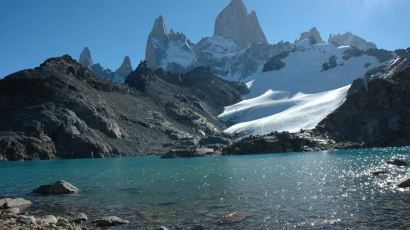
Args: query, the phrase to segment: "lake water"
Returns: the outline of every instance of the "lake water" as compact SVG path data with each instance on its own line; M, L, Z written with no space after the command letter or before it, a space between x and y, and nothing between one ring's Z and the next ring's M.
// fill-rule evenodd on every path
M35 204L32 213L37 214L62 214L79 211L85 212L91 219L103 215L115 215L130 221L130 225L120 228L125 229L151 229L162 224L172 229L190 229L199 223L211 229L280 229L299 228L303 229L328 228L344 229L349 228L381 229L392 228L410 228L410 192L393 186L397 181L409 172L408 168L389 167L384 162L393 158L405 158L410 160L410 148L392 148L390 149L357 150L310 153L301 153L180 159L161 159L154 157L84 160L72 160L0 163L0 197L25 197ZM53 182L63 178L82 190L77 195L42 197L30 194L31 190L40 185ZM232 225L224 225L220 223L221 217L236 211L248 212L251 216L240 223ZM378 177L372 176L371 172L379 169L385 169L390 173Z

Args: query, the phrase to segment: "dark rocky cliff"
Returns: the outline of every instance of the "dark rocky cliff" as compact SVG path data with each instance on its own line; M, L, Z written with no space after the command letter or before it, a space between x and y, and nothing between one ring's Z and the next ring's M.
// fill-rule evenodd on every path
M201 140L211 137L225 138L222 132L224 126L215 118L216 112L222 110L223 106L240 101L241 87L229 82L220 82L219 78L209 73L203 73L210 79L224 86L215 90L197 83L188 86L165 81L167 73L158 74L142 65L130 74L126 84L118 84L96 78L92 72L68 56L58 58L51 58L35 69L21 71L0 80L0 160L30 160L64 158L78 158L162 154L176 148L200 145ZM226 98L221 104L203 97L206 92L220 98ZM150 80L145 82L144 77Z
M368 72L366 76L355 81L349 91L345 102L335 111L331 114L318 125L316 132L323 133L327 135L338 142L347 141L359 143L367 147L401 146L406 145L410 145L410 80L410 48L407 51L394 58L383 66Z

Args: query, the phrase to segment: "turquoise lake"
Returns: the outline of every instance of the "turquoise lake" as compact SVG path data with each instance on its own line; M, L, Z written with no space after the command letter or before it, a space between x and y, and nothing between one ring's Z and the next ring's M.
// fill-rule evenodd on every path
M152 157L81 160L70 160L0 163L0 197L22 197L33 201L34 205L31 212L36 215L48 214L65 215L70 212L85 212L90 219L105 215L114 215L130 221L130 225L120 227L119 229L150 229L162 225L172 229L190 229L199 223L211 229L333 229L360 228L367 229L410 228L410 191L396 188L395 183L410 171L407 167L398 168L386 165L385 161L395 158L410 159L410 148L391 148L387 149L354 150L311 153L296 153L183 159L163 159ZM54 182L63 178L78 187L81 191L77 195L43 197L32 195L31 191L40 185ZM243 211L252 215L241 223L230 225L220 224L221 216L237 211ZM381 169L386 170L387 174L375 177L370 173Z

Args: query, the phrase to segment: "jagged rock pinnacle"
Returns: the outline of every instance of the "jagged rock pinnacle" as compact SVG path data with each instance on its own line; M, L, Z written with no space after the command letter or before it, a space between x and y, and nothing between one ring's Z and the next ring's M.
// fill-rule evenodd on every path
M328 42L337 46L349 46L354 47L361 50L366 51L370 49L377 49L377 46L373 43L369 42L362 38L351 33L351 32L347 32L343 34L332 35L332 33L329 38Z
M247 9L242 0L232 0L230 3L217 17L215 24L214 36L218 36L223 37L234 42L239 46L244 48L251 44L258 43L267 43L267 40L260 26L256 13L253 10L249 15Z
M115 71L116 74L125 79L132 71L132 66L131 61L129 57L130 56L126 56L123 61L122 65Z
M168 33L167 29L165 25L165 21L163 16L159 16L155 21L152 29L150 35L151 36L158 38L160 38L166 36Z
M79 63L88 68L91 69L92 65L94 64L92 58L91 53L88 47L85 47L82 51L80 55L79 62Z
M324 43L323 39L322 39L320 34L316 27L314 27L308 31L301 34L299 39L296 41L298 42L302 41L306 39L309 39L311 44L317 44Z

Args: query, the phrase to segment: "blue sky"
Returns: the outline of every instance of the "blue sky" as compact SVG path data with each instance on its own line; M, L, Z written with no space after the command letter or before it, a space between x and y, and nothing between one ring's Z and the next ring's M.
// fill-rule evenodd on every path
M94 61L113 69L117 68L126 54L130 56L135 67L144 56L146 39L156 16L164 15L168 27L184 33L194 42L213 34L214 21L218 13L228 4L230 0L0 0L0 77L21 69L35 67L49 57L67 54L77 58L83 47L90 47ZM267 0L244 0L249 10L256 10L262 27L270 43L275 43L281 40L294 41L300 33L314 26L318 28L325 40L330 33L340 33L350 31L386 49L406 48L410 46L410 31L408 27L410 20L410 1L405 0Z

